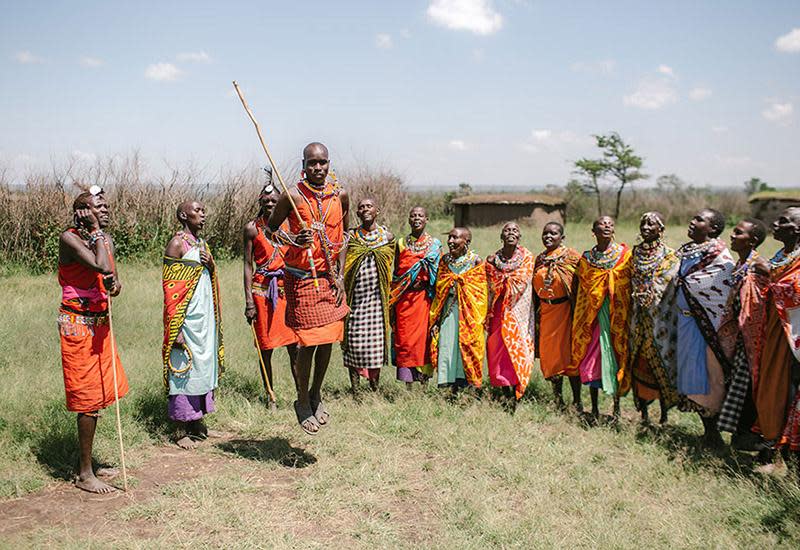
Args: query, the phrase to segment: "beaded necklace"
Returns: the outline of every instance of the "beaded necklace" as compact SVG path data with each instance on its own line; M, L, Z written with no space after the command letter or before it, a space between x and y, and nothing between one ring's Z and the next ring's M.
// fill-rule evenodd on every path
M667 249L661 238L650 243L644 242L634 248L633 255L634 270L643 277L649 277L659 268L667 253Z
M433 242L433 237L427 233L423 233L417 240L412 234L406 235L405 244L406 248L416 255L422 255L426 254Z
M711 239L703 243L689 242L681 246L677 252L680 257L684 260L690 260L698 258L704 255L718 244L718 239Z
M324 199L339 195L342 190L334 173L330 171L326 182L321 189L314 186L304 179L296 183L301 196L309 206L312 213L312 219L314 216L314 209L311 202L303 191L303 189L307 190L315 200L318 219L313 219L310 228L316 232L319 237L326 264L329 270L334 276L338 276L338 262L333 261L334 250L339 250L346 245L347 237L343 241L338 243L330 240L326 231L326 222L333 201L329 201L327 208L323 208ZM328 182L332 183L330 189L326 192Z
M772 268L778 268L783 267L791 263L800 256L800 247L797 247L791 252L787 255L785 254L784 249L780 249L773 257L770 262Z
M567 256L568 250L564 245L559 245L558 247L548 254L543 255L540 260L543 266L547 267L547 270L543 280L543 290L552 296L554 293L552 286L555 281L555 268L557 264Z
M375 248L388 243L388 230L383 226L378 225L373 231L366 231L360 226L354 230L354 234L358 240L360 240L370 248Z
M604 252L598 251L596 245L583 254L587 260L593 267L601 269L609 269L613 267L618 260L623 249L622 245L615 242L611 242Z
M512 257L507 259L502 255L502 249L499 249L495 254L494 267L503 272L507 272L514 271L519 268L524 258L523 250L519 247L516 247Z
M469 248L465 254L458 258L453 258L450 253L446 254L444 260L452 272L459 271L466 266L475 263L478 257L476 253Z
M184 243L185 243L191 248L197 247L198 248L205 248L205 244L202 238L193 236L182 230L178 232L178 234Z
M733 286L735 286L743 280L752 265L759 256L756 250L752 250L745 261L735 267L731 275L731 281Z
M650 243L644 242L634 248L633 255L634 268L631 282L633 295L640 306L649 307L656 299L656 272L662 264L667 254L667 248L660 238Z

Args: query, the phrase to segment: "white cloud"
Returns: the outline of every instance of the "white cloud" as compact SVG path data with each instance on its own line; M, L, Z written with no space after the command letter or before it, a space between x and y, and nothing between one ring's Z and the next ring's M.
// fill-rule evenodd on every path
M793 116L793 105L789 102L783 103L773 102L762 112L762 116L769 121L784 124Z
M44 62L44 59L38 56L27 50L17 52L14 56L15 61L21 64L40 64Z
M574 72L592 74L608 75L613 73L616 68L616 61L613 59L603 59L598 61L588 62L575 62L570 65L571 70Z
M454 139L456 140L452 140L448 143L448 147L452 150L457 151L464 151L467 149L467 145L464 141L459 139Z
M375 44L377 48L382 49L389 49L393 47L393 41L391 35L386 33L378 33L375 38Z
M724 133L728 131L729 130L728 126L722 125L716 125L711 128L712 132L717 133Z
M175 81L182 75L182 71L178 67L170 63L162 62L160 63L152 64L147 67L144 74L146 78L157 81Z
M89 68L97 68L102 66L106 63L101 59L93 57L85 56L80 58L79 63L83 66Z
M689 91L689 98L694 101L702 101L712 96L712 90L702 87L697 87Z
M777 38L774 44L775 47L778 51L786 53L795 53L800 52L800 28L793 28L790 32Z
M211 57L204 51L200 51L198 52L185 52L177 54L176 59L180 62L210 63Z
M547 129L533 129L529 139L521 145L522 149L528 152L535 153L550 151L560 151L566 148L588 144L591 138L582 138L574 133L569 131L554 131Z
M481 35L489 35L499 31L503 23L503 16L495 11L491 0L432 0L427 10L427 15L434 23L452 30L465 30Z
M667 76L671 78L676 78L676 76L673 69L666 65L662 64L660 64L657 70L658 72Z
M624 104L641 109L650 110L657 110L677 101L677 94L671 83L667 79L661 78L651 79L642 80L636 90L623 98Z

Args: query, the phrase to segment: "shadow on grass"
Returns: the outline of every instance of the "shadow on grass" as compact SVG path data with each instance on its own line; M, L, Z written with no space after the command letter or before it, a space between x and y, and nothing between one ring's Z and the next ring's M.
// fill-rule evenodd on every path
M134 405L133 416L136 421L143 426L146 431L152 436L159 438L163 438L167 437L174 432L174 428L167 415L167 397L164 391L149 389L135 401Z
M39 463L43 465L50 477L67 481L73 481L77 472L79 457L79 450L76 420L77 414L66 411L62 400L58 399L50 403L42 413L38 426L33 430L27 433L25 438L29 439L31 450ZM102 467L107 467L111 465L93 460L93 466L95 470ZM109 418L102 418L99 422L107 422Z
M236 439L220 443L215 446L223 451L249 460L267 462L274 462L288 468L304 468L317 462L317 458L303 449L291 446L286 438L273 437L265 440L243 439Z
M706 447L703 443L702 436L687 431L685 427L666 424L662 426L652 426L646 427L640 426L632 427L635 431L634 437L637 442L653 443L665 451L669 459L675 461L680 461L688 466L706 469L734 478L764 479L754 469L758 464L756 455L731 449L728 445L717 448ZM719 469L720 461L726 467Z

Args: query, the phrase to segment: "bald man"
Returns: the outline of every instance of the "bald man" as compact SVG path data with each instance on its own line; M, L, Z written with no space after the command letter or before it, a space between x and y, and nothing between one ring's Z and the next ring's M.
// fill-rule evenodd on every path
M330 162L327 147L315 141L304 148L302 177L299 182L280 197L267 223L269 231L277 232L288 219L290 243L285 255L286 326L293 330L297 338L298 351L295 369L298 397L294 404L298 423L307 434L314 435L331 420L321 398L321 388L329 363L333 343L343 339L345 317L349 311L346 303L344 286L345 234L348 228L349 199L330 171ZM313 381L309 387L313 362L314 368Z
M202 418L215 410L214 395L223 366L223 348L219 291L215 263L205 240L200 237L206 218L205 206L197 201L186 201L177 208L177 218L182 227L170 241L165 250L162 281L164 294L164 338L162 352L165 385L168 391L168 417L181 425L183 436L176 441L183 449L190 449L209 434Z

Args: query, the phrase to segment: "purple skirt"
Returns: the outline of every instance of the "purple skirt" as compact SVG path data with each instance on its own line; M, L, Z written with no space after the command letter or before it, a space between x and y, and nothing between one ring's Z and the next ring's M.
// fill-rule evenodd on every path
M399 381L408 383L418 381L424 381L425 377L417 368L405 367L397 367L396 379Z
M215 410L213 391L202 395L170 395L168 399L168 416L171 420L179 422L188 422L200 420L207 414L213 413Z

